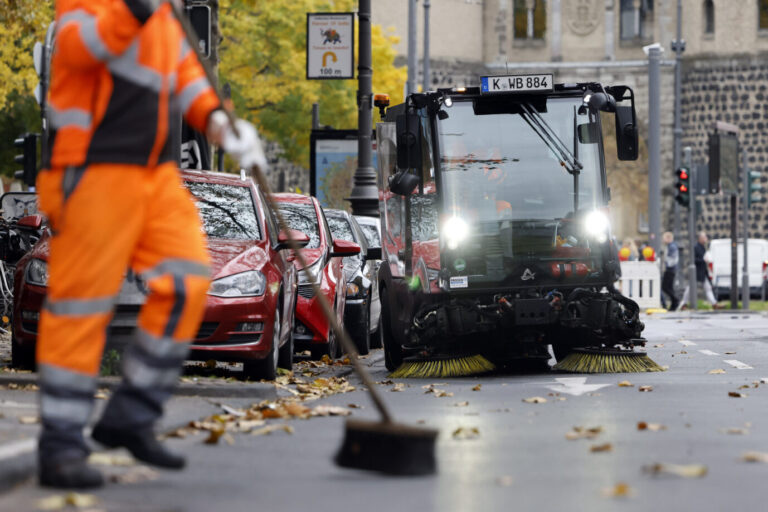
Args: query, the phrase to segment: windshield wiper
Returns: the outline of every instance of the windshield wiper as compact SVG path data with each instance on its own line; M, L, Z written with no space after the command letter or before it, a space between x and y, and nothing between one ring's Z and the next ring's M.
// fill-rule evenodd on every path
M522 112L520 115L546 145L561 162L561 163L571 175L578 175L583 168L583 164L579 160L568 148L551 127L536 109L532 107L530 103L521 103L520 105Z

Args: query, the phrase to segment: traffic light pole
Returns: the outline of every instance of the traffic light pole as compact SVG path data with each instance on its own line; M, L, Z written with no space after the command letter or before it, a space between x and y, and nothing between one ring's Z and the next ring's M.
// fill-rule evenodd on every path
M742 309L749 310L750 294L749 274L748 265L748 250L749 228L748 220L749 210L749 197L751 193L750 184L750 179L748 166L746 149L742 149L742 165L743 199L743 257L742 280Z
M689 287L689 309L696 310L698 301L697 296L697 288L696 271L694 249L696 241L695 216L696 186L689 186L688 226L689 250L689 263L688 267ZM685 157L685 164L689 170L690 184L696 183L696 170L692 164L692 150L689 146L684 149Z

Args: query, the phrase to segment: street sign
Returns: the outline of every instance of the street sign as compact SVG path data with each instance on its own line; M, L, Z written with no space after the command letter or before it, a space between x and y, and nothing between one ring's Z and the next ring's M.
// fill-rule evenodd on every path
M307 79L354 79L354 13L307 13Z

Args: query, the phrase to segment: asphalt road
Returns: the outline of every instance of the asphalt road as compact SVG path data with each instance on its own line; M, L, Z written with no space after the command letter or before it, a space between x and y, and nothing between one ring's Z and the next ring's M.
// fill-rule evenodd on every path
M204 444L202 435L167 441L188 455L190 465L183 473L158 472L135 483L111 484L94 494L99 501L92 509L114 511L208 511L213 510L328 511L351 510L381 511L570 510L610 511L685 510L764 510L768 463L742 461L744 452L768 452L768 384L758 384L768 373L768 316L757 314L683 314L646 317L649 353L654 360L670 369L662 373L580 376L555 373L496 375L475 378L398 381L382 388L398 420L440 429L437 451L439 470L436 476L399 478L337 468L330 461L342 440L344 418L330 417L270 421L292 425L293 435L282 431L267 435L233 434L233 443ZM0 510L36 510L37 500L59 494L28 483L0 496ZM352 410L354 417L375 418L375 412L359 385L357 391L335 395L314 403L363 406ZM674 469L699 475L654 474L643 469L655 464L704 465ZM170 409L195 419L194 398L175 398ZM602 428L594 439L566 439L573 427ZM377 382L387 380L379 352L368 360ZM623 483L629 496L613 497L605 493ZM461 428L470 433L477 428L475 438L459 439L452 433ZM428 385L454 395L440 397L421 388ZM247 399L216 399L241 408ZM105 473L140 471L106 466ZM545 397L546 403L525 403L523 399ZM638 422L649 423L650 429L638 430ZM180 412L178 400L191 400ZM397 383L403 383L402 391L391 392ZM651 391L639 392L641 386L653 386ZM617 384L626 379L632 386L622 387ZM743 397L730 397L728 392L741 393ZM591 451L602 445L607 451ZM212 407L210 400L197 402Z

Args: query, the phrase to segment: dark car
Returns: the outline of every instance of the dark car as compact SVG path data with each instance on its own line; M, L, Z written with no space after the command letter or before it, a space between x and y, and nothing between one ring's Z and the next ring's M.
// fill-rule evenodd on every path
M344 317L344 324L355 343L359 353L363 355L368 354L371 347L371 338L377 333L380 314L380 303L376 281L376 262L381 256L381 249L368 246L367 239L361 227L355 218L345 211L333 209L325 209L331 232L335 240L341 239L357 243L361 248L360 254L343 258L343 264L347 276L346 293L346 305Z
M292 368L293 348L292 333L297 292L297 272L286 249L286 235L279 234L273 213L268 208L260 190L252 182L231 174L185 171L182 175L185 185L196 200L206 234L211 258L211 281L203 321L191 346L190 359L242 362L245 374L251 378L274 379L278 366L288 369ZM46 293L49 237L45 236L18 264L14 282L13 351L22 354L18 359L32 366L40 309ZM132 337L147 290L140 277L128 272L118 297L114 315L108 329L108 347L120 347ZM307 236L294 232L295 237L306 242Z
M343 321L346 302L346 278L341 258L361 253L360 246L352 242L341 240L333 240L327 220L319 203L315 198L298 194L282 193L273 195L280 210L292 229L305 233L310 239L308 244L301 250L307 264L307 268L301 268L298 259L294 262L299 271L298 295L294 333L294 339L298 349L310 349L313 358L318 359L325 355L335 358L341 355L340 344L333 333L310 283L309 274L313 277L318 284L321 292L331 306L339 322Z

